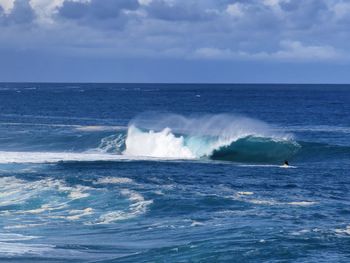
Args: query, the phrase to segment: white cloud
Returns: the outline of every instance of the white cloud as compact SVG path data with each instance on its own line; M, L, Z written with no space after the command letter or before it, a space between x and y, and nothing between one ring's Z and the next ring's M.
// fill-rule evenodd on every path
M57 10L58 8L62 6L65 0L30 0L30 4L37 16L40 24L45 24L54 22L52 17L53 15ZM87 3L91 1L89 0L69 0L72 2L85 2Z
M287 3L291 1L289 0L263 0L263 4L267 6L273 7L274 8L278 7L279 8L281 3Z
M344 17L349 15L350 13L350 3L348 2L340 2L338 3L337 3L333 6L331 8L335 15L335 18L338 19L342 19Z
M238 56L232 50L228 49L222 49L205 47L203 48L195 49L193 58L215 59L231 59Z
M238 3L233 3L235 4L231 4L227 6L226 11L228 14L234 17L242 17L244 15L244 11L243 10L244 6L242 4Z
M282 17L284 16L284 12L281 7L281 4L285 3L289 3L291 1L289 0L263 0L263 4L267 7L271 9L274 13L280 17Z
M146 6L150 5L153 1L154 0L138 0L139 4L145 6Z
M246 59L250 59L259 60L264 59L271 60L304 61L310 61L331 60L345 58L341 53L331 46L305 45L298 41L281 41L279 50L275 52L268 52L264 51L256 52L249 52L240 50L236 51L231 49L206 48L202 48L196 49L192 58L211 59L227 60Z
M63 4L64 0L30 0L30 4L37 16L39 20L39 22L43 23L47 23L52 22L51 18L56 9Z
M6 14L10 13L14 5L14 1L16 0L0 0L0 6L4 9L5 13L8 13Z
M280 59L304 60L325 60L336 59L341 57L339 52L334 48L330 46L315 45L311 45L307 46L298 41L282 41L280 45L282 49L270 55L274 57Z

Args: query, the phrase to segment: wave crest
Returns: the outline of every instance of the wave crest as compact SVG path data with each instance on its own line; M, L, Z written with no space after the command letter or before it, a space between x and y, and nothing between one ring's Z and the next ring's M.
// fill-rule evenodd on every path
M294 141L286 140L275 140L268 138L248 136L249 137L242 138L228 145L226 145L214 150L211 156L212 159L217 160L225 160L243 162L282 162L282 161L290 158L299 151L300 145Z
M275 132L273 128L264 122L248 118L232 115L223 114L217 115L188 118L178 115L163 115L144 118L138 118L131 122L126 136L124 155L163 158L192 159L205 158L209 158L217 160L227 160L241 162L279 162L292 156L299 150L300 146L292 138L290 134L279 133Z

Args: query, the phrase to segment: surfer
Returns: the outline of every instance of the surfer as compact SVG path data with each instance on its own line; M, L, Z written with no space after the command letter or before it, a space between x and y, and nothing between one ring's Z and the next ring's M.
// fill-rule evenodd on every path
M284 165L282 166L287 167L289 166L289 163L286 159L284 162Z

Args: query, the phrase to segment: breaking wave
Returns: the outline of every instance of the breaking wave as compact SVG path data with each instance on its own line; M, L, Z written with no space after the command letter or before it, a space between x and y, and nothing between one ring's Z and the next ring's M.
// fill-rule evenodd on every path
M51 163L63 161L116 161L130 159L134 160L147 159L203 159L224 160L240 162L269 162L276 163L292 157L299 150L300 146L294 139L292 135L278 131L273 127L261 121L241 116L226 114L185 117L180 115L170 114L149 113L140 115L131 121L126 128L111 126L113 129L103 126L89 126L83 127L54 125L40 129L36 126L27 127L24 136L15 136L17 131L7 125L2 128L8 135L5 140L0 141L0 164L9 163Z
M230 114L206 115L186 117L180 115L156 113L152 114L142 114L131 121L127 127L109 129L105 127L97 129L78 129L74 126L51 126L40 129L36 126L26 126L25 133L17 133L9 125L0 126L4 138L0 140L0 164L15 163L51 163L72 161L77 162L140 160L167 160L171 159L184 160L221 160L244 163L267 164L279 164L286 159L316 161L322 159L334 159L347 158L350 153L350 147L346 145L332 145L317 141L296 141L293 134L285 132L279 127L275 127L258 120Z
M272 127L263 122L249 118L224 114L218 115L204 116L193 118L187 118L177 115L166 115L154 117L151 115L142 116L134 120L130 123L125 142L125 149L122 153L128 156L139 156L165 158L188 159L208 158L216 160L227 160L241 162L278 162L291 157L298 152L300 145L293 139L292 135L274 131Z

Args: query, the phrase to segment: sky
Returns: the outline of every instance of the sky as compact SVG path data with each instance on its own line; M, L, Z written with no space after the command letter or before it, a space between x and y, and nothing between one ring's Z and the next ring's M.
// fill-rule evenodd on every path
M0 0L0 82L136 82L189 83L350 83L350 0Z

